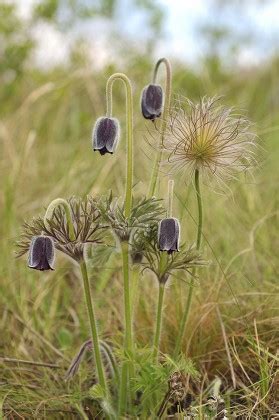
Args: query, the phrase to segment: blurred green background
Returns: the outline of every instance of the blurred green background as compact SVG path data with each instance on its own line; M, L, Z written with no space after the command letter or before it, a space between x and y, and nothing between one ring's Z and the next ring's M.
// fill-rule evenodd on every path
M135 125L135 196L146 193L151 172L154 152L146 142L149 126L141 117L139 105L142 87L150 82L154 62L162 55L170 58L173 68L173 91L193 99L206 95L224 95L223 102L242 110L252 120L260 145L258 155L259 165L251 179L241 178L231 184L229 194L216 194L213 187L203 186L205 207L204 250L206 257L212 261L211 267L199 280L190 321L191 336L184 339L188 355L192 357L206 381L218 374L230 387L230 372L220 326L214 307L219 304L229 339L235 370L244 383L251 387L243 405L253 407L255 396L266 394L263 405L272 411L276 400L274 384L274 359L278 345L278 272L277 257L279 245L278 241L279 31L274 18L278 15L278 1L196 1L194 6L180 1L125 0L49 0L13 2L0 0L0 172L1 180L0 203L0 286L0 405L8 416L14 410L29 418L38 418L41 409L61 407L68 411L83 399L77 382L69 392L55 369L23 368L2 358L26 359L66 365L88 335L81 285L72 264L59 256L56 272L43 274L28 270L24 261L14 259L14 244L23 221L41 213L51 200L57 197L103 193L111 189L116 196L123 195L125 171L125 97L120 85L115 88L114 111L123 127L121 143L115 155L102 157L92 151L90 141L93 122L105 112L105 86L107 77L116 71L123 71L131 78L134 93ZM110 260L104 269L92 269L92 284L99 310L100 330L105 337L118 337L122 322L121 265ZM138 341L146 346L152 336L156 285L152 278L142 279L136 323ZM173 345L188 284L173 281L168 290L167 303L168 310L164 322L163 351L170 351ZM175 189L175 213L182 221L183 239L193 243L195 236L195 225L188 213L195 217L195 199L191 186L177 178ZM162 173L160 196L166 196L166 178ZM262 388L262 379L267 377L269 382ZM259 343L257 352L250 342Z

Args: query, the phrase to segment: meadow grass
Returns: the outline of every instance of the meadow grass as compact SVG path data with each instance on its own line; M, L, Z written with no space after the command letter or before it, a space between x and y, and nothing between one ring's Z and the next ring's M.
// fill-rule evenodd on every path
M54 198L74 195L101 194L112 188L115 195L124 197L125 161L124 132L116 155L102 157L91 151L90 140L93 121L105 111L104 94L106 76L112 74L112 67L101 74L82 68L68 72L59 70L46 74L27 73L22 83L4 106L0 116L1 159L0 164L1 181L0 212L1 221L0 366L0 408L5 418L98 418L99 404L92 400L89 390L94 381L92 364L86 359L76 379L66 384L64 376L72 358L89 335L86 312L78 269L60 254L56 271L43 273L29 270L24 261L14 259L14 243L18 236L22 222L37 214ZM241 178L230 184L229 194L218 194L210 187L203 185L203 197L206 202L202 248L207 259L211 261L209 268L203 269L195 283L193 303L183 347L187 356L191 358L200 376L190 382L197 414L201 409L216 377L221 379L221 392L230 413L238 418L265 419L276 418L278 397L278 281L277 277L278 229L278 171L279 102L278 95L279 77L275 62L264 68L224 76L217 81L208 70L197 76L179 65L175 66L173 90L195 99L204 94L224 94L226 102L245 109L255 125L263 150L259 152L260 166L250 179ZM102 337L119 344L122 340L123 326L121 271L121 257L113 256L105 263L88 268ZM134 196L145 195L152 168L152 151L145 141L148 131L145 123L140 116L139 97L142 86L142 74L146 74L147 83L150 66L143 61L125 70L133 80L135 115L135 143L136 155ZM136 340L141 348L152 343L158 286L156 280L146 272L140 276L134 308ZM168 283L165 295L161 352L172 353L188 290L189 278L178 274ZM195 198L192 186L179 179L175 186L174 210L181 223L183 237L190 243L195 241L196 220ZM121 88L116 87L115 111L124 128L125 100ZM154 416L167 389L167 382L158 385L158 396L152 412ZM160 197L167 196L167 177L160 175Z

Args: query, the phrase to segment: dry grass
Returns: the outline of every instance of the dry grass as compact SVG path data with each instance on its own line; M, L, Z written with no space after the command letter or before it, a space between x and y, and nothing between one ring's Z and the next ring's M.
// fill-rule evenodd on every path
M125 148L122 140L116 155L101 157L90 150L91 129L96 116L104 114L104 76L79 71L66 78L53 74L40 83L34 80L23 86L8 110L0 115L1 158L0 165L1 180L0 211L1 215L0 372L0 407L6 419L33 419L86 418L86 413L96 417L98 406L90 397L88 389L93 380L91 364L85 362L77 379L68 384L64 382L63 377L71 359L88 336L86 311L78 272L69 261L60 256L55 273L39 273L28 270L24 260L15 260L13 242L17 238L22 220L40 212L54 197L106 192L106 188L112 188L115 194L123 194ZM193 90L181 68L174 76L175 89L193 95L226 93L228 101L247 108L250 117L256 121L266 152L262 167L247 184L244 178L231 184L230 195L218 195L207 186L203 186L205 208L204 247L205 256L212 261L210 267L203 271L196 284L194 302L183 347L186 355L191 358L200 374L199 378L189 383L197 413L209 394L211 386L217 375L221 380L221 392L231 416L241 419L272 419L278 415L278 313L277 251L278 247L278 176L275 171L278 159L279 102L273 95L273 85L279 78L269 80L268 74L275 69L271 67L264 78L254 74L215 85L207 78L201 78L202 92ZM103 337L118 343L122 337L122 296L120 259L116 256L108 261L106 267L91 267L92 286L98 310L99 327ZM136 333L139 346L145 346L150 343L153 333L157 287L155 279L146 274L140 275L136 311ZM172 278L167 291L163 329L162 350L171 354L186 295L188 278ZM183 240L194 242L195 233L195 198L191 188L180 179L175 186L176 196L174 214L181 219ZM135 126L137 155L135 195L144 194L151 170L151 166L143 137L145 122L136 116ZM123 99L119 91L119 108L115 107L122 123L124 118ZM134 88L140 94L142 81L138 71ZM166 179L162 175L161 194L165 197ZM167 389L162 387L161 396Z

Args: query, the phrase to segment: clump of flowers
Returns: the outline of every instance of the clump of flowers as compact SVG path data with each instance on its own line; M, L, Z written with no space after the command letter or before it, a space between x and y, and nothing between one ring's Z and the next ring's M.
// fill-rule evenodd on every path
M106 89L106 116L99 118L94 125L92 140L93 149L102 155L114 153L119 141L120 125L113 112L113 84L119 80L125 88L126 98L126 181L124 201L113 197L112 193L100 198L93 197L64 199L58 198L52 201L47 209L44 217L37 217L24 224L22 235L18 243L20 256L29 252L28 267L42 271L54 269L55 253L57 249L73 259L79 267L82 278L91 336L81 347L71 364L65 377L70 380L77 372L86 352L92 350L98 381L90 390L90 396L101 401L101 405L110 418L126 418L138 410L132 407L135 401L131 385L136 384L138 377L146 377L155 399L157 383L171 358L160 353L160 341L163 322L164 295L169 278L180 272L189 275L188 297L184 307L174 349L173 364L176 368L168 378L168 390L158 412L160 419L168 404L186 408L190 406L192 397L187 390L187 373L191 374L190 364L185 364L182 345L191 305L196 270L208 264L201 256L203 212L200 178L211 176L222 182L240 172L249 169L255 161L254 155L255 137L250 131L250 124L244 117L236 115L233 109L220 105L220 98L202 98L197 104L189 100L178 99L170 112L171 82L171 67L167 59L163 58L156 63L152 83L145 87L142 94L141 106L144 117L153 121L163 115L160 124L160 145L154 164L147 197L134 198L133 168L134 164L133 139L133 94L131 81L124 73L115 73L108 79ZM99 338L98 327L87 268L88 262L94 266L94 253L87 252L92 244L103 245L95 253L95 259L103 257L102 266L111 252L121 252L122 264L124 321L122 349L115 355L111 346ZM157 280L158 296L152 349L148 353L145 366L152 364L151 372L159 375L147 375L141 363L135 364L141 353L135 345L133 317L133 263L138 268L152 272ZM196 243L189 246L189 239L180 245L181 228L179 220L173 216L174 180L168 182L168 205L164 208L161 200L156 198L159 170L164 152L168 154L167 162L173 171L181 171L194 179L198 210ZM161 64L165 65L166 75L165 91L156 82L158 70ZM224 404L216 412L226 415ZM143 411L138 413L141 418L150 418L150 412L144 417ZM120 362L121 372L117 369ZM116 242L111 246L112 238ZM165 358L165 365L160 361ZM148 394L148 400L153 400Z
M251 123L244 117L235 113L234 108L230 108L225 106L220 103L220 97L216 96L212 98L204 97L195 103L188 99L178 98L175 102L170 112L166 136L163 146L168 155L167 160L171 167L172 171L184 173L185 177L191 178L196 170L200 171L201 175L205 177L211 176L222 182L230 178L234 177L236 173L249 169L255 162L254 152L255 146L255 135L251 130Z

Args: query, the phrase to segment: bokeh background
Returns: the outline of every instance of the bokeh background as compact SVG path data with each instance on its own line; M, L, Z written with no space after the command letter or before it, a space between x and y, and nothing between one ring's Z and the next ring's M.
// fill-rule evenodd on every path
M165 0L30 0L0 1L0 221L0 386L0 405L8 417L17 413L34 419L44 410L63 409L70 412L82 399L78 382L65 394L65 387L58 370L32 366L28 369L6 359L25 359L66 365L88 335L82 291L77 272L70 262L59 257L56 272L43 274L27 270L24 260L14 260L14 245L24 220L41 213L53 198L75 195L106 193L110 188L117 197L123 195L125 170L125 145L123 136L116 155L102 157L91 150L91 134L94 121L105 111L105 86L107 77L115 71L125 72L132 80L134 93L136 162L134 195L146 194L154 153L146 141L149 125L141 118L139 105L141 89L150 82L154 62L161 56L169 57L173 67L173 91L195 100L204 95L222 95L224 103L237 107L249 117L258 136L258 167L250 179L241 178L231 184L227 194L217 194L213 187L204 186L205 216L204 234L208 240L203 247L206 257L212 261L211 267L197 283L195 301L190 319L190 335L185 338L186 353L194 360L206 383L216 375L221 377L226 389L230 388L232 380L216 305L220 308L226 329L234 367L244 399L237 400L239 413L251 410L256 416L267 415L276 411L275 371L276 353L278 346L278 255L279 66L279 2L275 0L197 0L193 1ZM102 334L107 338L118 337L122 326L121 267L116 259L101 268L93 267L91 274ZM152 336L157 284L150 278L141 280L136 326L138 341L146 346ZM163 351L170 351L173 346L188 284L172 281L167 294L168 315L164 321ZM191 188L184 180L176 179L175 213L182 220L183 238L191 243L195 236L195 226L189 214L195 216L195 198ZM121 86L116 86L114 110L125 130L125 98ZM166 177L161 174L161 197L166 195Z

